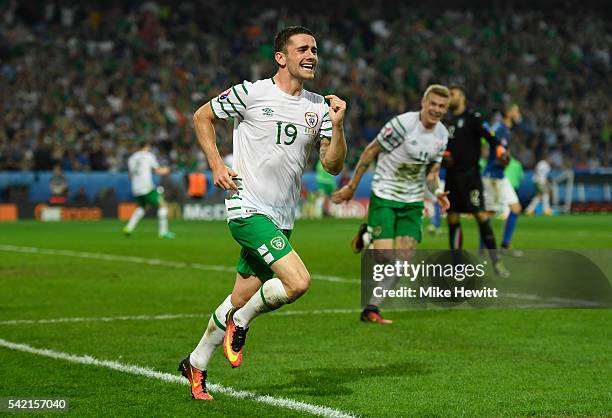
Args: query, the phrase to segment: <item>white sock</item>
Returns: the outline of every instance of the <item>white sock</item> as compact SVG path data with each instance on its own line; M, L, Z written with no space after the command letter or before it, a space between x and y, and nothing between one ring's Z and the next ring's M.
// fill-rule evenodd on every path
M145 214L145 210L141 207L137 207L130 218L130 219L127 226L127 230L131 232L132 231L133 231L138 223L142 218Z
M253 319L262 313L274 310L289 302L289 299L281 280L276 277L265 282L261 287L249 300L243 307L237 310L233 317L236 325L246 328Z
M168 231L168 220L167 222L168 209L165 207L160 207L157 212L159 223L159 235L165 235Z
M225 323L227 312L232 308L231 299L231 295L228 295L226 299L219 305L209 320L207 328L199 343L190 356L190 363L195 367L201 370L206 370L209 361L216 349L222 344L225 332Z

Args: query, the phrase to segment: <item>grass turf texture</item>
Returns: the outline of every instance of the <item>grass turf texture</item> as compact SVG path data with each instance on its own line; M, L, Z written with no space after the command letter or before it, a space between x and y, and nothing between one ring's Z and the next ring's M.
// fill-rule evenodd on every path
M547 415L551 416L606 415L612 414L611 311L566 309L518 310L439 310L391 312L387 315L396 322L389 327L358 323L359 285L315 280L304 298L278 312L294 310L355 309L355 313L282 315L266 314L254 321L245 350L245 362L239 369L230 369L220 348L209 366L209 380L224 386L326 406L359 416L498 416ZM0 251L0 320L175 314L202 314L196 318L41 324L0 325L0 339L53 350L148 367L173 374L179 361L196 345L212 311L232 288L233 273L39 254L28 254ZM214 393L215 402L194 402L189 396L187 387L102 368L46 358L0 347L0 396L70 398L70 415L177 416L204 414L208 416L299 416L297 412ZM118 221L55 223L20 222L0 224L0 244L137 256L233 267L239 250L223 222L170 222L178 238L171 241L157 239L155 220L144 220L131 238L124 238ZM349 243L359 220L299 221L291 241L312 273L358 279L359 258L350 253ZM551 218L521 218L515 236L516 248L611 248L609 216L567 216ZM425 237L420 248L447 248L447 234ZM475 221L464 219L465 247L476 248ZM496 220L495 229L499 237L502 224Z

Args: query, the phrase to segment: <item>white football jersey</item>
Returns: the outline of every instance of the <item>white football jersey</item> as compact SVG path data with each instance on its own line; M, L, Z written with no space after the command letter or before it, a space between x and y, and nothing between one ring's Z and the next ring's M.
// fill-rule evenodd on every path
M234 118L233 143L233 160L232 169L238 173L240 189L238 193L228 193L226 204L229 220L240 217L248 217L254 214L262 214L268 217L281 229L292 229L300 194L302 176L311 150L321 137L331 138L332 128L327 106L323 97L303 89L298 97L285 94L270 78L251 83L246 81L232 87L211 100L210 104L215 115L222 119Z
M137 151L128 158L128 167L132 188L132 192L134 196L141 196L149 193L156 187L153 181L152 170L160 166L154 154L148 151Z
M539 184L544 185L548 182L548 177L551 171L551 167L549 163L545 160L540 160L536 165L534 170L533 179L534 182Z
M372 182L372 190L377 197L405 203L423 201L426 166L433 162L441 163L448 139L448 132L445 126L439 121L431 130L426 129L420 121L420 112L408 112L399 115L387 122L375 138L380 144L383 150L378 156L376 167Z

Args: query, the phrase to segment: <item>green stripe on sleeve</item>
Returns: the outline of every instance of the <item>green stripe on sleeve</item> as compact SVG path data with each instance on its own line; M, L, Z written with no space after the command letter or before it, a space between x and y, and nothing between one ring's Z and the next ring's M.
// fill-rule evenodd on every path
M227 100L229 104L230 104L232 108L235 112L237 114L243 119L244 119L243 115L238 111L234 104L230 101L229 97L228 96Z
M245 93L248 95L248 91L245 85L245 84L244 80L242 83L242 87Z
M333 129L333 127L328 127L330 128L321 128L320 131L328 131Z
M222 102L217 97L217 101L220 105L223 112L225 112L225 114L229 117L227 118L231 118L232 117L230 113L226 111L224 107Z
M399 119L399 117L397 117L393 119L396 120L399 126L401 127L405 134L408 132L404 126L402 124Z
M234 86L232 86L232 89L236 97L244 108L246 109L246 105L245 104L241 99L236 90Z
M216 112L215 113L214 106L214 102L212 99L209 103L213 113L215 117L216 117L220 119Z
M385 141L380 138L376 138L376 139L384 150L388 152L391 152L393 149L389 143Z

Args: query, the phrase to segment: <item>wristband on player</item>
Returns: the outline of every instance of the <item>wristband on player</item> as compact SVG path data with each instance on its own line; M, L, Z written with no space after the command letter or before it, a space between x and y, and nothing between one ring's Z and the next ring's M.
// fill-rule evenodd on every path
M444 190L440 188L437 188L434 193L434 196L438 197L440 195L444 193Z

